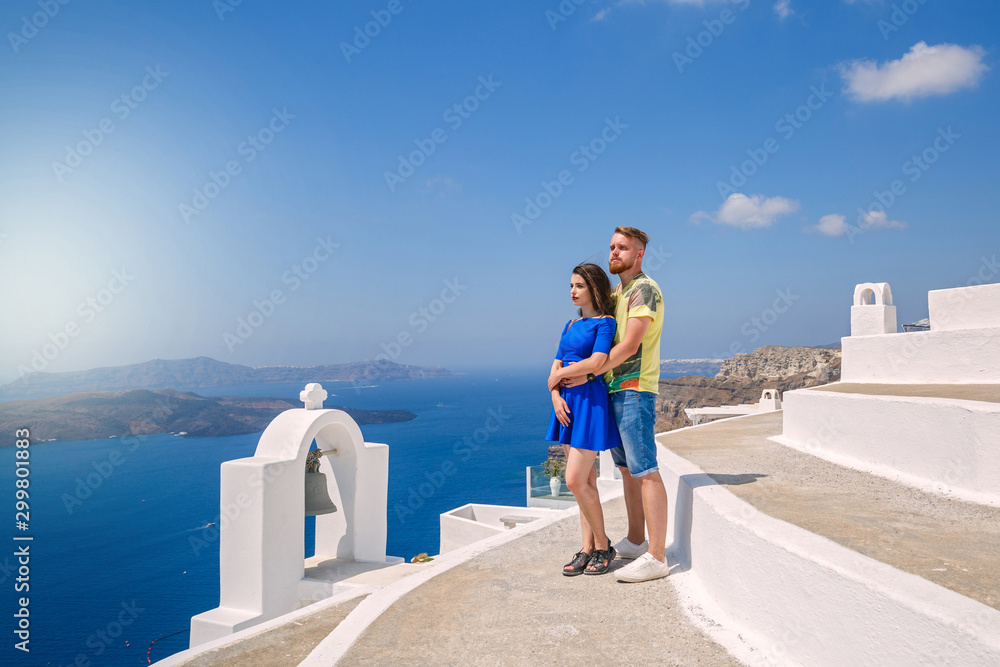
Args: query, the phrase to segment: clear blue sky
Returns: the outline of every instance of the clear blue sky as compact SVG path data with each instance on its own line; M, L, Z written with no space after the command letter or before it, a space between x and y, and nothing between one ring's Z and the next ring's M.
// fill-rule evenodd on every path
M663 358L718 357L764 345L826 344L848 333L850 297L857 282L889 281L903 324L926 316L926 291L968 283L979 271L996 283L997 221L1000 143L997 62L1000 4L984 1L897 2L865 1L586 1L274 3L260 0L149 2L11 0L0 11L0 203L0 381L10 381L47 351L46 370L59 371L201 355L249 365L304 365L370 360L385 346L399 363L453 366L546 365L572 309L567 293L570 269L591 256L603 264L614 225L637 225L653 237L646 270L663 287L667 316L662 343Z

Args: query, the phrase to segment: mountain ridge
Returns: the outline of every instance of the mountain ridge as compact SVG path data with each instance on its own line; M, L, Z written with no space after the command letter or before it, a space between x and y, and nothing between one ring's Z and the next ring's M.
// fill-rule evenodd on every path
M440 366L426 367L402 365L390 361L362 362L335 365L250 367L221 361L205 356L175 360L156 359L131 365L101 367L87 370L56 373L42 372L31 373L0 387L0 401L57 396L80 391L116 391L134 389L156 390L170 388L218 387L279 382L329 382L352 381L366 383L403 379L451 376L450 372Z
M303 407L301 401L291 399L262 397L205 397L194 393L167 389L156 390L132 389L131 390L75 392L60 397L0 402L0 433L14 434L16 429L29 429L32 441L86 440L171 433L183 434L188 437L216 437L261 432L280 413L290 409ZM410 421L417 416L408 410L363 410L325 404L324 408L342 409L360 425ZM0 447L14 445L11 438L0 438Z

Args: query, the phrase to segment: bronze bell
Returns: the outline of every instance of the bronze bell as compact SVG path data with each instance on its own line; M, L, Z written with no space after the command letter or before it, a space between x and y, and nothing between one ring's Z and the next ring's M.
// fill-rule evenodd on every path
M319 451L313 450L307 456L305 478L305 516L314 516L336 512L337 508L330 497L327 488L327 482L325 474L319 472Z

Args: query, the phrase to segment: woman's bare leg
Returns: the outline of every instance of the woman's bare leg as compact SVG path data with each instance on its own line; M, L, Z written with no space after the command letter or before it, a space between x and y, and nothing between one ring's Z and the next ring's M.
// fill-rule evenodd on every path
M580 513L582 544L580 551L591 554L595 548L594 543L594 536L589 524L583 512ZM564 444L563 447L567 463L568 464L571 447ZM567 486L568 484L568 467L567 469ZM595 484L596 482L596 469L595 471Z
M567 485L574 495L580 508L581 524L588 527L591 549L608 549L609 544L605 530L603 512L596 484L597 477L594 462L597 452L574 448L570 448L567 460L566 477ZM589 535L584 534L585 545Z
M596 548L595 543L594 531L587 522L583 512L581 510L581 523L586 525L586 531L584 537L585 544L588 545L588 553L590 553ZM590 467L590 473L587 480L588 485L596 489L598 476L596 466L592 464ZM603 526L603 518L602 520L602 528Z

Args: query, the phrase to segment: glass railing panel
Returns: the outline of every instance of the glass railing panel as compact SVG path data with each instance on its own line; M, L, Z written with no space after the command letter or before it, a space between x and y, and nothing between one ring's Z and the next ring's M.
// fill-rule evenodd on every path
M560 477L552 478L544 472L543 466L530 466L530 496L533 498L541 498L572 501L575 500L572 494L566 486L564 478ZM554 480L558 480L558 485Z

